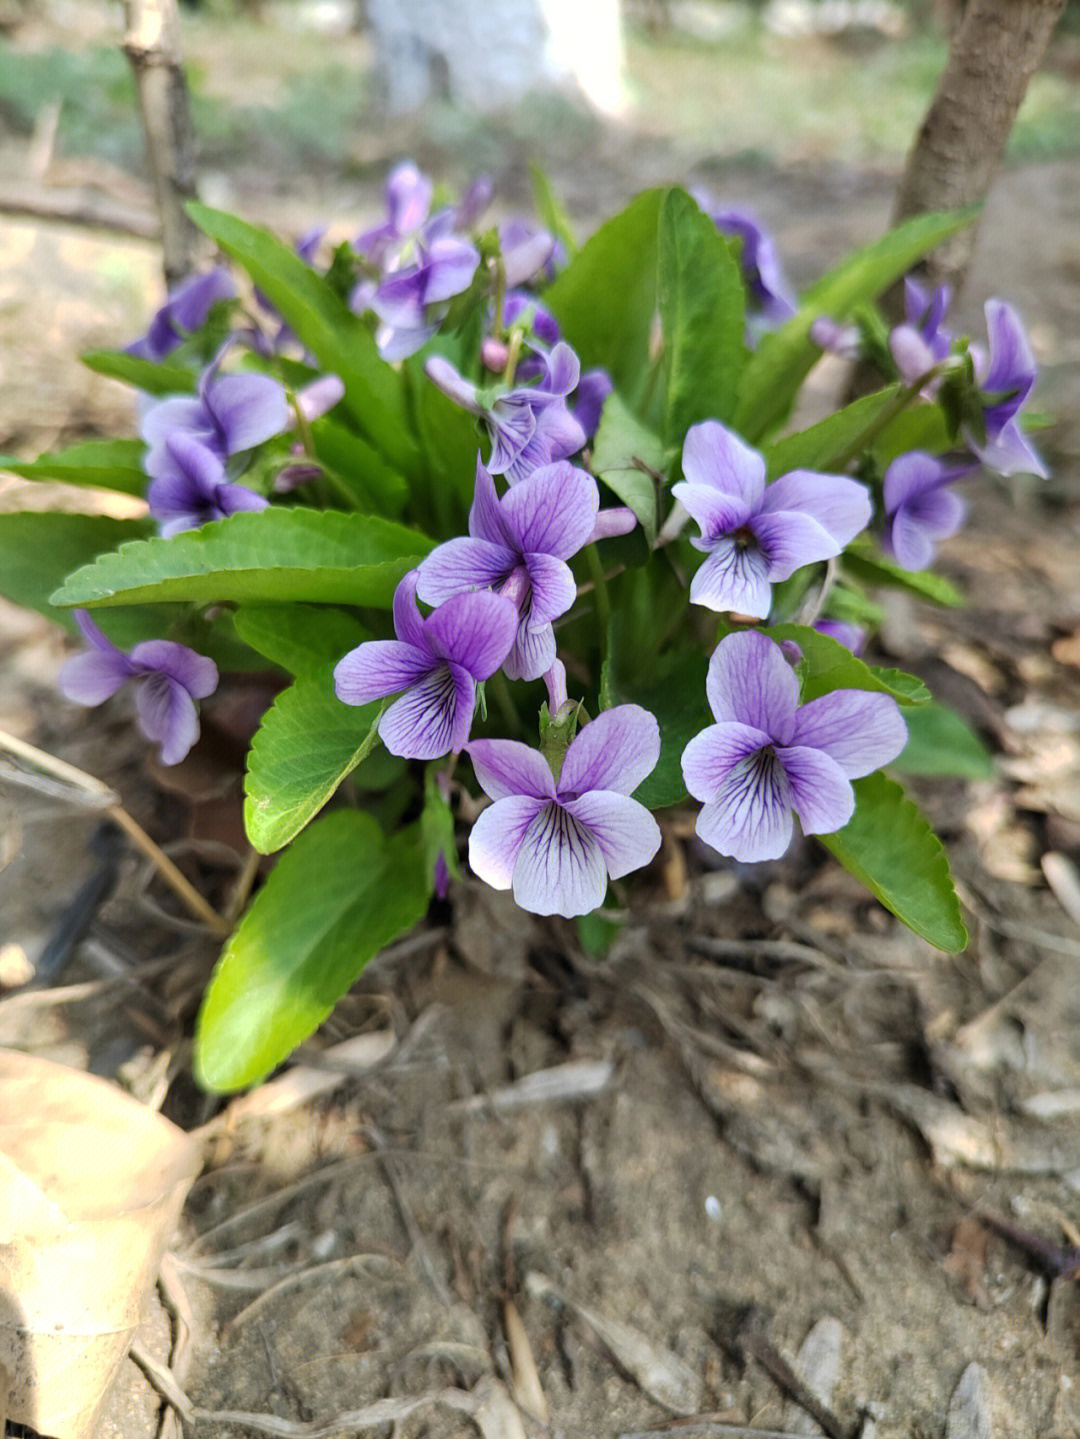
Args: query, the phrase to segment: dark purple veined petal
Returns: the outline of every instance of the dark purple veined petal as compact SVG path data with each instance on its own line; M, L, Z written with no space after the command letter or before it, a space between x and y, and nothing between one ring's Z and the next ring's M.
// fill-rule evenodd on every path
M727 494L710 485L680 481L672 487L672 493L697 523L701 532L701 540L693 542L697 548L708 550L722 537L730 535L749 521L752 512L750 506L741 496Z
M496 399L491 409L484 417L491 440L491 453L486 467L492 475L506 473L516 462L536 431L537 418L529 398L529 392L513 391Z
M469 516L469 536L513 548L514 539L507 525L491 473L484 466L478 453L474 497Z
M480 786L494 801L513 795L526 795L541 799L554 798L556 793L554 780L549 765L539 752L517 741L503 740L473 740L466 747Z
M360 705L395 694L418 683L440 663L426 651L400 641L366 641L345 655L334 669L335 693L346 704Z
M513 487L533 474L537 469L568 458L585 445L584 431L566 406L565 401L559 399L540 408L536 415L534 432L512 463L503 471L508 482Z
M887 513L891 515L918 495L931 488L941 485L947 477L948 472L945 466L937 457L921 451L913 451L898 457L888 466L883 480L882 491L884 506Z
M717 421L705 421L691 427L687 433L683 449L682 464L684 477L690 484L709 486L744 503L749 509L756 508L765 487L766 468L763 458L740 438Z
M762 730L749 725L732 721L725 721L705 728L686 745L681 758L681 766L687 790L695 798L704 802L714 801L733 767L760 749L769 747L772 743L770 736Z
M787 850L793 831L790 787L785 771L774 753L767 749L758 751L738 763L730 770L713 802L705 804L696 821L697 834L721 854L743 862L757 862L778 858Z
M592 790L605 790L630 795L653 770L659 758L661 741L658 723L649 711L638 705L625 704L603 711L579 732L568 748L558 786L559 795L570 800Z
M832 834L846 825L854 812L855 800L851 784L840 765L821 749L794 746L779 749L778 756L787 778L793 806L805 834Z
M184 686L163 673L155 673L146 675L136 692L136 709L140 726L147 737L160 745L160 758L164 765L178 764L187 754L199 737L199 719L193 699Z
M513 895L520 909L542 915L558 914L568 918L588 913L602 904L606 893L608 877L602 850L596 838L558 802L549 802L539 812L525 831L513 871Z
M518 554L504 546L481 539L459 537L440 545L426 557L419 567L418 596L424 603L437 606L456 595L496 585L504 581L518 563Z
M596 368L584 372L572 397L571 410L573 416L584 432L587 439L593 438L597 431L605 402L614 388L609 374L603 369Z
M511 889L515 864L527 830L545 803L544 798L521 794L513 794L504 797L482 812L472 827L469 839L469 864L477 877L497 890Z
M130 652L130 662L141 673L158 672L184 687L194 699L207 698L217 687L220 678L217 667L212 660L179 643L165 640L150 640L135 645Z
M690 592L690 601L717 612L732 612L760 619L767 618L771 604L772 591L768 576L769 564L756 545L745 546L733 539L721 537L693 577Z
M795 470L783 476L765 488L759 508L763 514L794 512L809 516L825 529L841 549L866 527L872 515L872 505L867 487L849 478L800 470Z
M533 680L542 678L556 660L556 645L553 628L549 620L539 619L524 611L521 616L513 644L502 666L504 672L510 679Z
M767 577L771 584L788 579L798 568L839 554L842 546L818 521L809 515L790 511L755 515L749 527L768 566Z
M463 747L468 737L475 706L475 685L471 676L458 666L444 663L438 665L408 690L383 713L378 726L380 737L388 750L399 757L427 760L436 759Z
M508 492L501 503L506 525L521 553L547 554L565 562L587 543L595 525L599 507L599 493L595 478L563 460L539 468Z
M766 733L777 743L789 744L799 701L798 680L775 642L755 630L730 634L722 640L711 657L706 682L706 694L717 722L735 721Z
M267 375L245 373L222 376L208 386L205 395L205 403L224 438L226 453L232 455L251 448L289 428L293 419L284 389L276 380Z
M502 664L514 641L518 625L518 609L511 601L499 595L482 591L456 595L445 602L424 621L425 640L432 653L463 668L477 681L487 680Z
M891 696L862 690L835 690L800 707L787 743L796 746L806 746L823 751L837 763L847 777L853 779L869 774L896 758L907 743L907 729L896 702Z
M662 841L659 826L647 808L625 794L608 791L596 790L564 803L564 809L586 829L599 844L610 879L618 879L647 865L656 856Z
M564 561L547 554L527 554L524 558L531 585L531 598L529 604L529 613L537 623L550 622L564 614L570 609L576 598L577 588L572 571Z

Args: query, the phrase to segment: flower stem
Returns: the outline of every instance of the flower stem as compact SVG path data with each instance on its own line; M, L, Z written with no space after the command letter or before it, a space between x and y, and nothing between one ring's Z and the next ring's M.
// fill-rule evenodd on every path
M901 389L882 409L857 437L837 456L830 462L829 469L833 471L842 471L865 451L888 427L896 418L921 397L924 389L952 366L947 360L935 365L909 385Z

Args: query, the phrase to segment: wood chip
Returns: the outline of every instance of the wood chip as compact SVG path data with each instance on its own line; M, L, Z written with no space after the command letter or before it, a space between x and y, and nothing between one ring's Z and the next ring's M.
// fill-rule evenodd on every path
M704 1388L701 1376L670 1350L657 1345L638 1330L620 1321L612 1320L574 1301L542 1274L533 1271L526 1276L525 1288L530 1295L565 1307L590 1327L609 1351L618 1365L650 1398L677 1415L690 1416L700 1412Z
M970 1363L964 1371L951 1399L945 1433L945 1439L993 1439L993 1427L990 1413L987 1378L984 1369L978 1363Z

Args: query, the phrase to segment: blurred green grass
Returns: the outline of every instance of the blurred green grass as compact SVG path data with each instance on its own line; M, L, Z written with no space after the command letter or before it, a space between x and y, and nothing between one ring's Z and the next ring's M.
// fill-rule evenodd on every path
M947 57L944 41L927 33L851 46L817 37L784 38L764 30L751 6L730 7L726 31L709 42L672 31L659 38L630 30L627 39L630 126L682 155L752 158L776 164L824 158L846 164L899 163L913 136ZM281 175L314 167L329 177L355 175L371 164L362 138L376 116L369 44L364 36L331 37L213 13L184 18L184 42L201 163L227 169L236 164L263 166ZM60 104L57 144L62 153L96 157L128 169L141 166L143 145L129 68L118 47L83 42L74 34L64 43L27 51L12 42L0 50L0 124L17 134L30 135L46 107ZM570 151L597 138L599 123L556 96L533 96L512 115L486 120L436 105L426 123L432 143L468 155L475 167L491 166L506 138L522 142L542 133L546 145ZM1062 75L1048 72L1035 76L1012 136L1009 155L1018 159L1045 159L1080 153L1080 87Z

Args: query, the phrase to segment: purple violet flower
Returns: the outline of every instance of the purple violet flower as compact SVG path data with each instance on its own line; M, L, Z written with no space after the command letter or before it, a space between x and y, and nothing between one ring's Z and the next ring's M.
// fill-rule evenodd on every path
M155 313L146 335L127 347L128 354L153 361L160 361L179 347L188 336L203 326L214 303L234 298L236 293L233 281L225 268L217 267L205 274L193 276L184 281L169 294L165 304Z
M837 690L800 706L798 679L775 642L755 630L725 636L711 658L706 684L707 697L716 722L691 740L682 754L682 768L687 790L704 804L695 827L700 837L720 853L746 863L782 856L792 837L794 811L805 834L832 834L851 819L855 801L850 780L869 774L898 756L907 741L906 727L892 696L860 690Z
M476 683L488 679L507 658L518 627L518 611L508 598L486 592L458 594L423 619L416 606L417 573L414 569L403 578L396 591L392 608L396 641L367 641L345 655L335 668L335 691L344 704L360 705L405 691L381 716L377 729L388 751L403 758L436 759L465 747L476 706Z
M857 325L843 324L828 315L821 315L810 326L809 337L813 343L823 350L843 359L854 360L860 358L863 349L861 332Z
M933 560L937 542L950 537L960 529L966 514L964 502L948 486L971 472L975 465L948 466L939 458L921 451L914 451L899 457L888 466L883 481L883 496L887 527L882 537L882 546L903 568L913 571L925 569Z
M428 218L434 190L433 182L410 161L397 165L389 175L385 189L387 220L358 236L353 243L355 250L375 264L381 265L392 250L406 242L418 233Z
M929 292L909 275L905 280L905 322L891 330L888 344L901 377L910 386L949 354L953 335L942 326L952 298L950 286L942 285Z
M147 495L151 513L161 524L162 535L171 535L240 510L265 509L267 501L247 488L229 481L224 462L235 454L251 448L289 428L293 418L283 387L275 380L262 374L247 373L218 376L216 363L201 376L197 397L168 397L147 408L139 432L150 447L143 464L151 480Z
M635 705L623 705L605 711L580 731L568 748L557 782L542 754L517 741L477 740L466 747L481 787L495 801L477 820L470 835L469 862L477 876L496 889L511 889L520 908L541 915L558 914L568 917L589 913L603 902L609 878L617 879L649 863L661 845L661 832L650 811L630 796L654 768L660 753L660 729L651 713Z
M570 609L576 597L576 582L566 561L589 542L597 522L600 495L594 478L564 460L535 470L500 501L491 475L478 458L474 499L469 516L469 536L453 539L437 547L419 566L417 594L426 604L441 605L458 594L495 587L513 601L520 618L513 646L502 667L511 679L539 679L552 665L556 652L552 621Z
M479 418L489 431L492 449L486 466L492 475L503 474L512 487L537 468L569 457L585 446L585 431L567 408L567 397L578 387L581 367L575 354L565 342L559 342L546 359L544 375L536 386L520 386L498 395L489 403L482 403L477 387L465 380L453 366L441 356L433 356L425 363L426 374L449 398Z
M698 523L702 536L690 542L709 556L692 578L690 601L719 612L729 611L764 619L770 610L772 584L787 579L799 567L837 555L868 524L871 514L871 501L864 486L849 478L796 470L767 485L764 459L718 421L706 421L689 428L683 450L684 481L675 485L671 491Z
M867 635L866 628L853 623L827 618L814 621L813 629L842 644L854 654L859 656L865 646Z
M58 674L58 686L66 698L83 706L96 706L110 697L129 679L140 680L135 702L140 727L150 740L160 745L161 762L172 766L183 759L199 737L200 727L195 701L208 697L218 686L218 670L213 661L178 643L158 639L137 644L127 654L112 644L84 609L73 613L90 649L66 662Z
M759 307L761 315L771 324L779 324L794 315L797 307L794 294L784 274L772 238L750 211L740 207L715 207L710 197L702 191L696 190L692 193L699 206L713 221L721 233L741 240L739 262L750 298Z
M986 467L1003 476L1027 472L1044 479L1048 473L1041 458L1028 442L1018 426L1017 417L1031 393L1038 371L1028 338L1018 314L1012 306L998 299L986 301L985 312L989 344L989 357L975 353L977 378L984 398L985 443L966 433L967 443Z
M370 308L381 321L376 340L382 357L392 362L414 354L436 332L441 315L432 308L468 289L480 261L480 255L473 245L450 234L442 234L417 243L417 259L404 267L389 274L372 290L369 284L358 285L353 297L353 308Z

